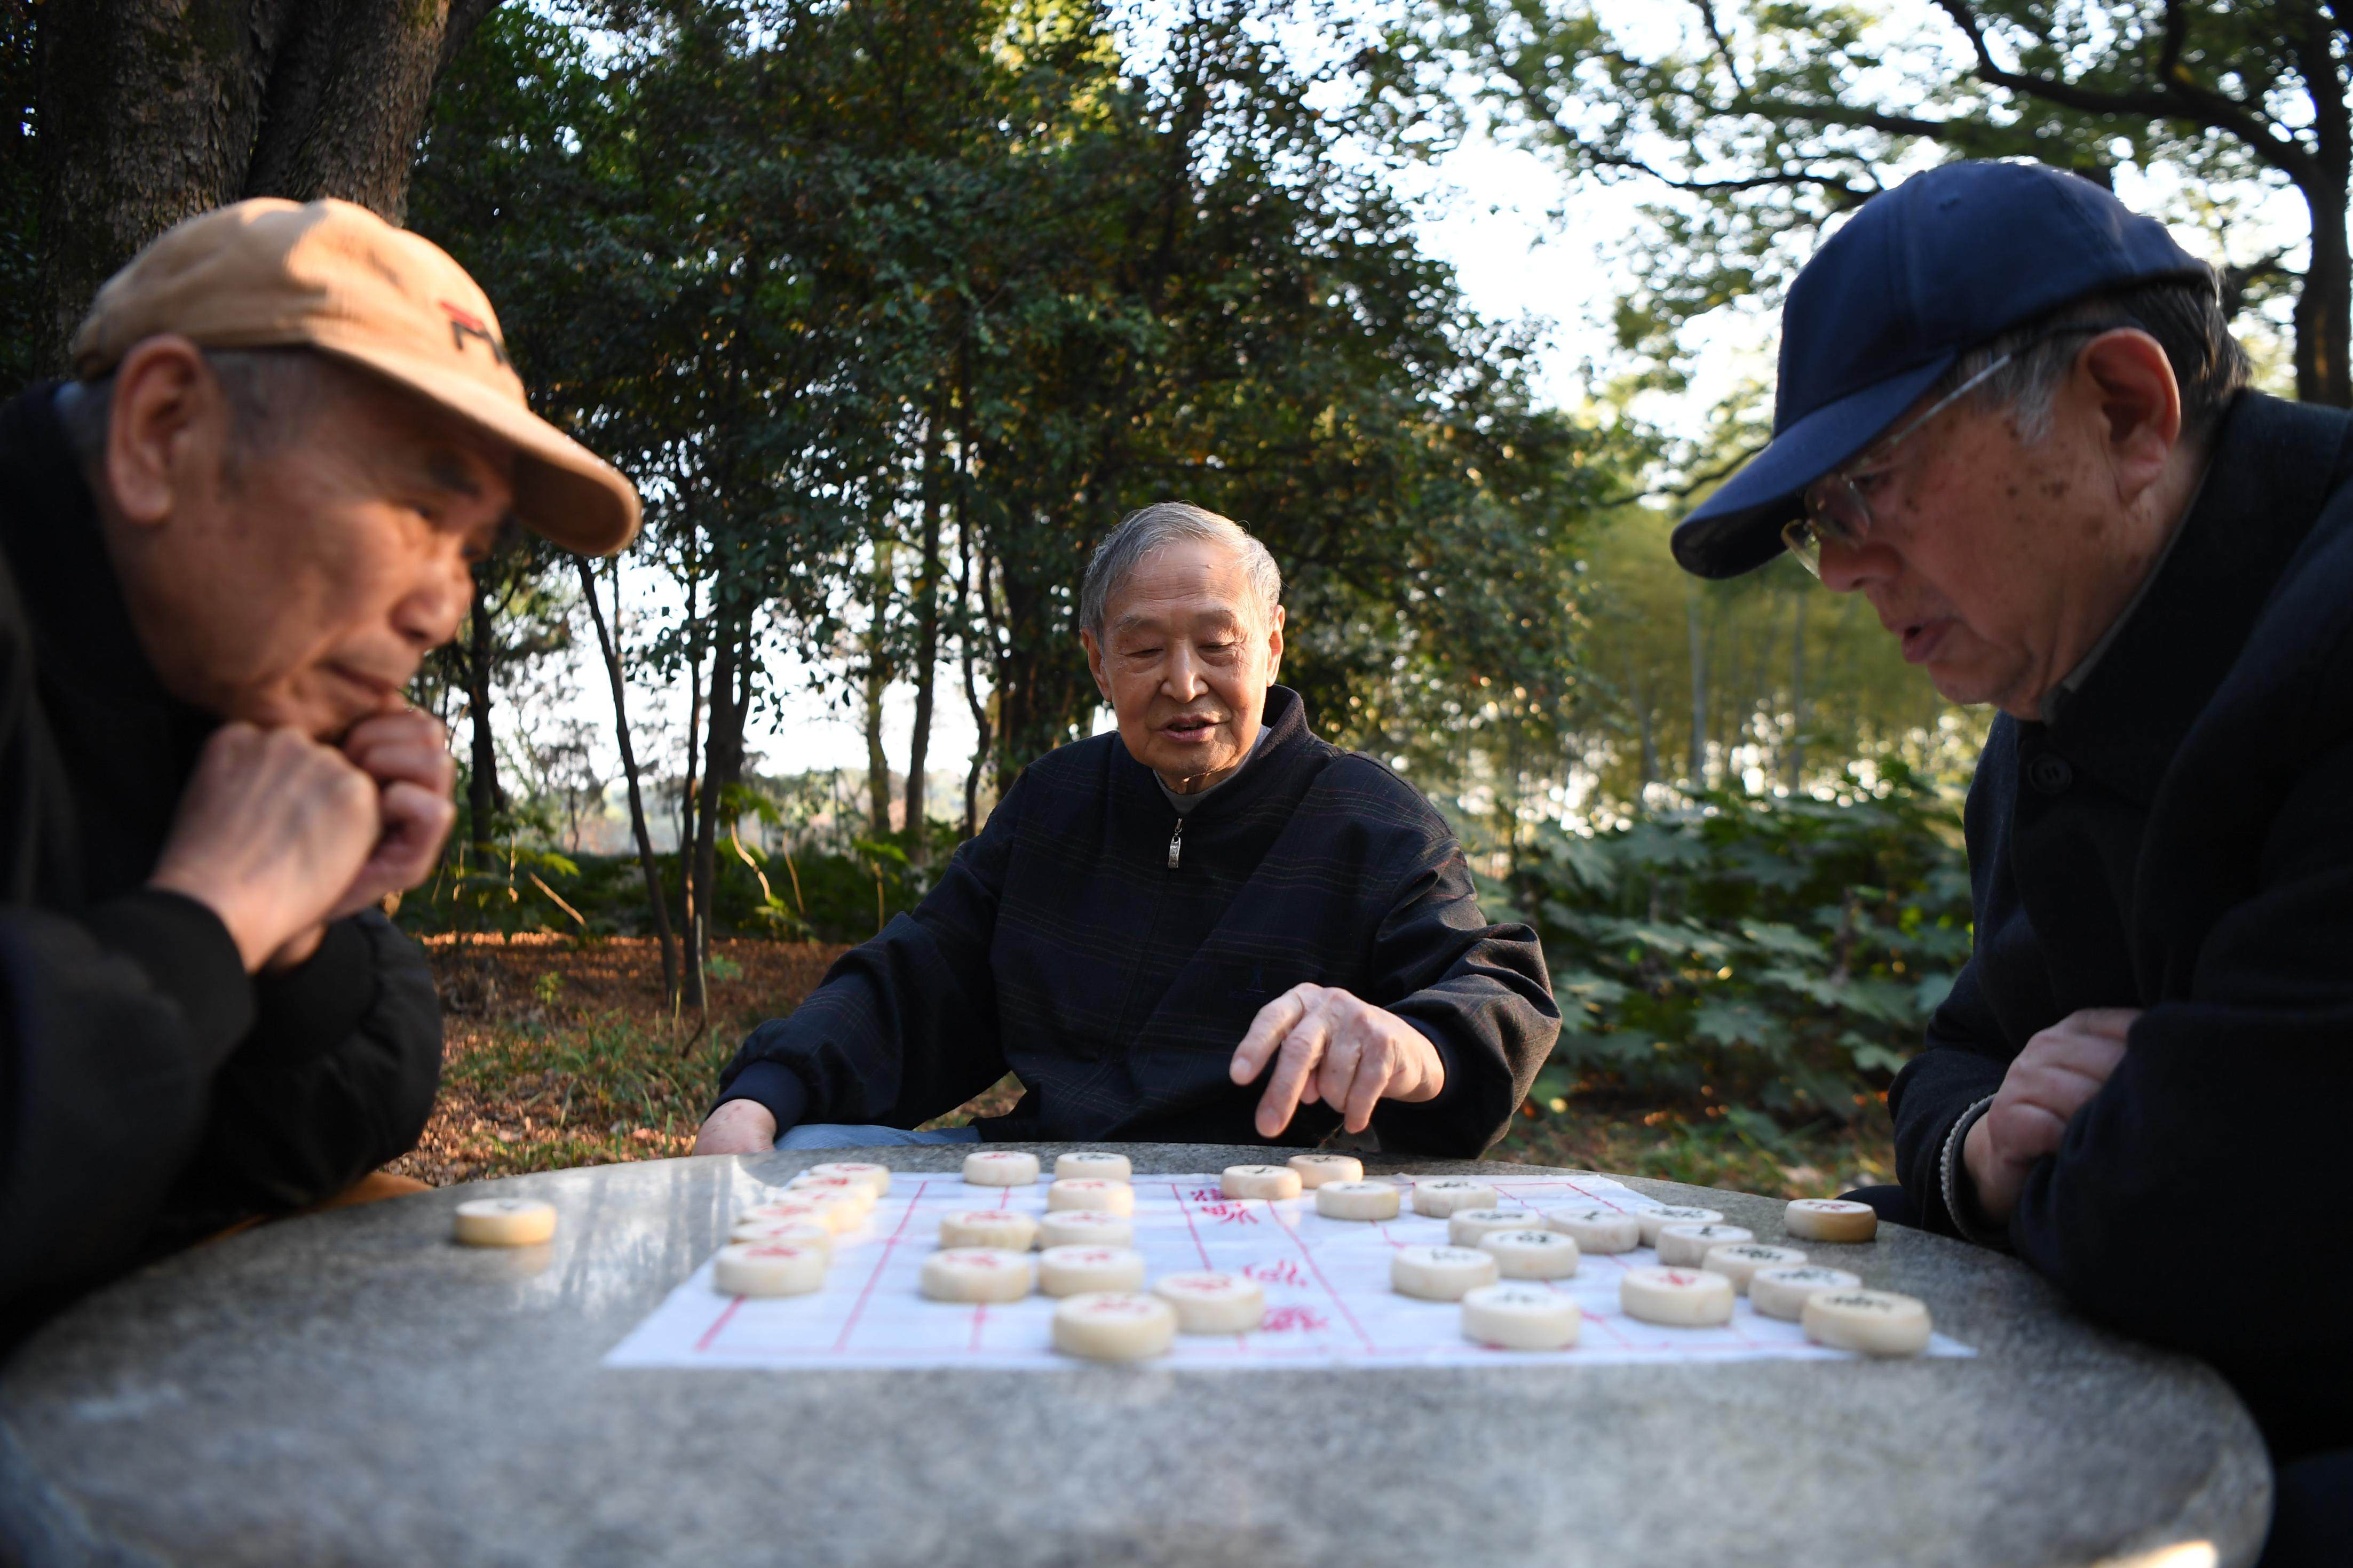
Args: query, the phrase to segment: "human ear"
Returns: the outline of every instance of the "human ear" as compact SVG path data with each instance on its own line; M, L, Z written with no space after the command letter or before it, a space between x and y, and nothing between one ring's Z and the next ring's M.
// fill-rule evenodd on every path
M116 509L129 522L153 528L170 520L185 487L201 475L206 483L214 481L225 440L227 411L218 384L195 344L185 337L168 333L141 342L123 358L114 375L102 468L104 482Z
M1266 645L1268 655L1268 682L1271 684L1279 672L1284 647L1282 633L1285 614L1283 606L1279 605L1272 607Z
M1113 696L1105 675L1103 649L1094 632L1082 629L1081 635L1092 675L1103 701L1108 705L1113 703Z
M2094 428L2100 430L2121 503L2130 505L2161 477L2181 435L2180 392L2163 348L2148 334L2137 329L2120 329L2102 334L2088 344L2079 360L2079 374L2087 382L2100 416Z

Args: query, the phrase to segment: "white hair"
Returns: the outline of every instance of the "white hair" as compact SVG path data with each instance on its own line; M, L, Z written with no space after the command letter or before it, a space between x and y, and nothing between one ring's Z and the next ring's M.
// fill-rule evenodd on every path
M1165 501L1144 507L1123 519L1095 549L1085 574L1081 595L1081 627L1099 638L1103 636L1106 605L1113 591L1122 584L1145 557L1179 540L1221 542L1237 552L1267 623L1280 603L1282 580L1278 565L1261 542L1232 520L1185 501Z

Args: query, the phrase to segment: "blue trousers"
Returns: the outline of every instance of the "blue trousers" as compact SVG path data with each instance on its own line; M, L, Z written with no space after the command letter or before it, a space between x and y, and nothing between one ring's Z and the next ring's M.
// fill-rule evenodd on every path
M782 1132L774 1142L776 1150L818 1150L892 1146L977 1143L980 1131L974 1126L925 1131L875 1125L813 1123L797 1125Z

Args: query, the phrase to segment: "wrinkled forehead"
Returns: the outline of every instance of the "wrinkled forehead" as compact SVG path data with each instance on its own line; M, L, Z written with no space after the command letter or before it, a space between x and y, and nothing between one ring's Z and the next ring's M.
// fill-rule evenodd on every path
M1193 626L1224 621L1252 628L1263 622L1265 608L1251 581L1244 551L1233 544L1217 541L1179 538L1158 544L1140 556L1125 574L1108 587L1104 602L1104 625L1112 634L1140 627Z
M503 514L512 508L516 454L508 443L420 396L361 372L343 370L329 416L307 420L297 441L328 446L335 456L359 468L379 485L398 489L425 488L458 500L483 503Z

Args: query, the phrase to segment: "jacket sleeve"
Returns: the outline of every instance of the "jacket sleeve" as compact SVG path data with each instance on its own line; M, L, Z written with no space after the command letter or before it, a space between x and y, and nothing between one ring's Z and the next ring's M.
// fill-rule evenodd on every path
M438 997L422 951L382 915L372 910L332 924L316 954L293 971L257 979L255 1026L214 1080L211 1105L199 1142L166 1205L162 1246L194 1239L246 1215L287 1212L331 1196L417 1145L438 1089L443 1042Z
M1997 1092L2022 1042L2010 1039L1982 989L1979 961L1994 943L2034 941L2008 884L2005 865L2009 800L2002 784L2014 760L2013 720L1998 719L1973 782L1965 816L1972 879L1973 952L1925 1030L1925 1048L1900 1070L1889 1091L1897 1177L1925 1227L1950 1237L1975 1232L1985 1240L1990 1228L1979 1221L1964 1229L1949 1208L1942 1178L1945 1149L1961 1119L1979 1101ZM1966 1208L1972 1202L1965 1173L1956 1171L1956 1196Z
M2353 774L2353 742L2342 742L2298 773L2267 830L2253 886L2203 938L2184 994L2147 1009L2132 1025L2125 1055L2107 1082L2070 1121L2060 1152L2032 1169L2009 1229L2018 1251L2084 1308L2128 1331L2206 1356L2230 1370L2261 1361L2317 1368L2346 1362L2342 1310L2353 1274L2343 1247L2314 1241L2343 1234L2339 1169L2353 1071L2353 816L2345 812L2346 779Z
M913 1127L962 1104L999 1079L1008 1069L997 1029L990 952L998 902L1017 829L1023 791L1018 781L975 838L959 848L939 882L912 912L896 917L877 936L843 955L794 1013L754 1028L721 1076L719 1100L754 1100L770 1110L780 1131L807 1121Z
M1558 1037L1560 1023L1539 941L1526 924L1493 925L1483 919L1459 846L1448 833L1438 836L1402 885L1375 939L1370 968L1384 983L1366 998L1396 1014L1431 1040L1445 1068L1445 1084L1437 1098L1419 1104L1381 1101L1371 1121L1384 1152L1476 1159L1502 1137Z
M208 908L175 894L144 889L100 906L79 918L23 907L0 911L0 1312L95 1280L133 1259L205 1131L214 1079L255 1017L255 996L234 941Z

